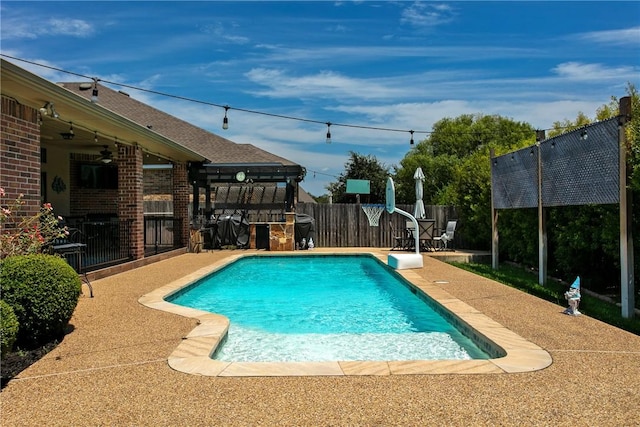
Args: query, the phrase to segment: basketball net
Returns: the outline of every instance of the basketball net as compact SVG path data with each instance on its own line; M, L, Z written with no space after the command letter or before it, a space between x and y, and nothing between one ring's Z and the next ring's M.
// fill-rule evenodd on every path
M361 206L367 217L369 221L370 226L379 226L379 219L381 215L385 209L385 205L377 204L363 204Z

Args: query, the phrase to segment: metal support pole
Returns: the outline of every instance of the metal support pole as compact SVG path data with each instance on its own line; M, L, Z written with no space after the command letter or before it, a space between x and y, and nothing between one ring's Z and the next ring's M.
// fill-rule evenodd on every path
M538 225L539 247L539 278L538 278L540 286L545 286L547 281L547 240L545 211L543 206L542 187L542 170L541 141L545 139L545 135L544 131L536 131L537 161L537 181L538 203Z
M499 265L499 248L498 219L498 210L495 209L494 198L494 187L492 181L491 190L491 206L492 228L492 269L498 269ZM490 148L490 154L491 168L493 169L494 160L495 152L493 148Z
M625 319L634 317L635 301L634 270L634 260L632 230L632 192L631 187L628 181L629 172L631 167L627 160L627 149L625 126L631 116L631 97L625 97L620 99L619 113L619 159L620 217L620 255L621 277L621 299L622 315Z

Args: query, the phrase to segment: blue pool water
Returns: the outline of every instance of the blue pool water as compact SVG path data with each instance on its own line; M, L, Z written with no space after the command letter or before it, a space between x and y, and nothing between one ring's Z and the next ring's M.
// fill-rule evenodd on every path
M334 255L300 255L294 256L248 256L236 261L167 298L172 303L225 315L230 319L229 335L213 356L216 360L231 361L305 361L487 359L487 355L432 308L431 304L414 294L399 275L372 256Z

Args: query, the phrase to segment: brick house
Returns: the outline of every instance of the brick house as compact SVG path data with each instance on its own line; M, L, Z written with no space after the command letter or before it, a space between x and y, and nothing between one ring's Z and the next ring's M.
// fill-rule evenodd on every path
M165 213L161 228L170 229L170 248L188 247L191 229L200 227L199 220L213 216L214 212L229 214L240 211L249 215L258 211L279 210L282 218L294 210L300 193L298 183L304 179L305 169L301 166L249 144L238 144L204 130L134 99L124 92L113 90L94 82L56 84L33 74L2 58L1 63L1 96L0 185L5 189L7 201L21 193L25 195L25 212L36 212L44 201L52 203L55 213L64 217L73 225L82 225L87 239L106 240L99 232L109 229L120 252L111 263L145 259L149 254L149 222L145 215L145 198L161 197L168 200L171 211ZM293 249L293 240L289 239L281 249ZM97 103L90 100L96 89L98 97ZM236 203L240 197L244 204Z

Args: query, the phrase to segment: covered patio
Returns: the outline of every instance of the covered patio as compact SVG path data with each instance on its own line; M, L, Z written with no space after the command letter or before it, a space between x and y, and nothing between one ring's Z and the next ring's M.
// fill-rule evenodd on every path
M200 228L206 212L200 209L201 198L205 207L215 205L225 216L257 207L261 212L278 212L278 221L285 221L284 214L295 207L299 183L305 176L304 167L248 144L238 144L204 130L134 99L128 93L111 89L96 82L54 83L38 76L2 58L2 138L0 146L1 185L10 199L25 194L24 213L36 212L42 203L51 203L55 214L62 217L66 226L72 228L82 253L70 253L69 261L80 273L143 259L163 252L188 248L192 229ZM214 190L225 186L233 186L236 192L272 187L273 207L264 197L251 204L246 196L243 204L221 203ZM158 195L170 202L169 210L160 213L146 210L146 201ZM245 175L240 181L239 171Z

